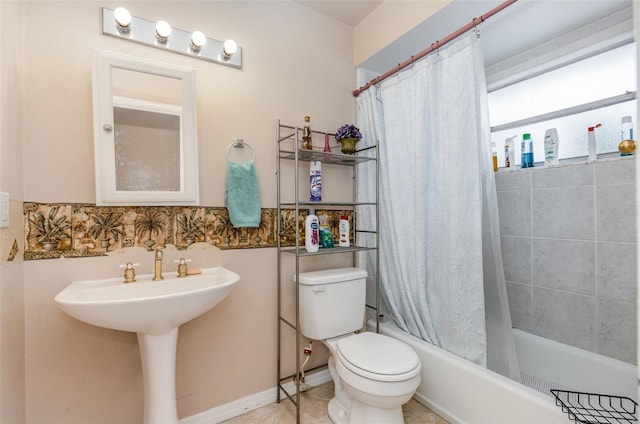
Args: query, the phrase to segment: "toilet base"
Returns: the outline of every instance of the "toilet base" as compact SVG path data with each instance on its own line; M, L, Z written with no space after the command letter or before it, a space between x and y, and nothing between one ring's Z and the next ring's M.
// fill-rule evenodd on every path
M340 403L336 398L332 398L329 402L328 407L328 414L331 421L335 424L349 424L349 414L347 410Z
M400 424L404 423L404 417L401 407L393 408L375 408L370 405L366 405L356 400L351 400L351 409L349 412L336 398L332 398L329 403L328 408L328 414L333 424Z
M404 424L404 418L402 408L401 406L393 408L377 408L360 402L352 398L352 404L350 422L352 424Z

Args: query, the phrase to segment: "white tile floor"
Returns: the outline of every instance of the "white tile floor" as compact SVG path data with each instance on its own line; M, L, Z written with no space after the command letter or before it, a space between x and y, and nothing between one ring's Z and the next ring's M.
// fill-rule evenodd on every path
M310 389L301 395L301 423L306 424L332 424L327 414L327 405L334 393L333 381ZM255 410L245 414L223 422L225 424L296 424L296 413L294 405L287 399L283 399L280 404L274 403ZM403 408L405 424L448 424L446 421L427 408L412 399Z

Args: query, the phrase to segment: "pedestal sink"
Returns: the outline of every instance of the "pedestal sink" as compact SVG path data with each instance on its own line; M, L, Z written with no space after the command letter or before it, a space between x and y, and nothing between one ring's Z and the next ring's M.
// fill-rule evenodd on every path
M74 318L93 325L116 330L136 332L140 349L144 383L144 424L177 423L175 380L175 364L178 328L182 324L208 311L225 298L239 279L238 275L222 267L202 269L201 274L178 278L173 274L163 274L164 280L152 281L153 274L136 276L136 282L124 284L122 278L113 278L72 282L55 297L55 301L62 310Z

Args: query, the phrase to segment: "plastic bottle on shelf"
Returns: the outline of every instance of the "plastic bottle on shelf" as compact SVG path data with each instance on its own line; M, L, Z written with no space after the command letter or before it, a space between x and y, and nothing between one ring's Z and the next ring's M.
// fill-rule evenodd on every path
M319 237L319 221L313 209L310 209L308 215L305 220L305 248L308 252L313 253L318 251L319 247L320 238Z
M635 153L636 144L634 140L634 136L632 120L631 116L624 116L621 120L621 133L620 142L618 148L620 152L621 156L629 156Z
M322 161L310 161L310 201L315 202L320 202L322 199Z
M629 140L634 140L633 126L632 121L632 117L630 116L624 116L621 120L621 137L620 141Z
M330 227L327 222L327 215L321 215L318 217L319 221L319 225L320 231L319 229L320 239L320 247L327 248L334 248L334 242Z
M595 133L595 129L601 127L603 124L595 124L597 125L588 128L588 158L587 162L593 162L597 160L597 149Z
M496 144L497 143L493 142L491 144L492 151L492 155L493 169L494 173L497 173L498 171L498 161Z
M305 115L304 119L304 123L302 137L302 144L301 148L304 149L310 150L313 148L312 143L312 136L310 124L310 117Z
M533 147L533 141L531 137L530 133L523 133L523 139L521 143L521 168L530 168L534 166Z
M339 224L339 247L350 247L350 226L348 216L343 215L340 219Z
M546 130L545 134L544 143L545 161L544 166L553 166L558 165L559 161L558 154L559 142L558 133L556 128L551 128Z
M510 170L515 169L515 163L514 159L515 145L514 140L517 135L514 135L513 137L505 139L505 144L504 148L505 156L505 169Z

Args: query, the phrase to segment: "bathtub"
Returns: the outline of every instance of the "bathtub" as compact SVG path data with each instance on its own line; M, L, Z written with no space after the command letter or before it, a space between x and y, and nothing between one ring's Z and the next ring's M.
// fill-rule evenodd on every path
M422 363L421 383L416 392L415 398L451 423L472 424L568 424L568 419L551 397L447 352L402 331L393 322L380 323L380 332L409 344L418 354ZM514 329L517 350L522 373L538 377L578 391L586 391L627 396L637 401L635 389L636 377L636 367L632 365L575 348Z

